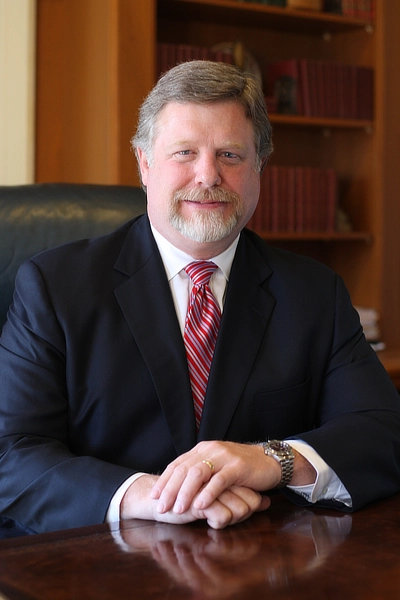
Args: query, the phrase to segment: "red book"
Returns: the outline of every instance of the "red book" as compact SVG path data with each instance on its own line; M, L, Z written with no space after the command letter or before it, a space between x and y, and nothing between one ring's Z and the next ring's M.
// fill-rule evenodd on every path
M336 213L337 205L338 185L336 172L333 169L329 168L325 170L326 192L327 195L326 200L327 209L326 214L326 229L329 233L335 231L336 227Z
M349 17L356 17L357 15L357 8L356 6L357 0L342 0L342 14Z
M304 168L300 167L295 167L295 230L298 232L304 232Z
M311 186L309 203L310 201L310 214L311 212L310 227L311 231L320 231L324 229L323 223L326 219L326 210L325 200L321 195L321 189L322 169L316 168L311 168Z
M310 91L310 82L309 65L309 61L305 59L301 59L298 61L299 83L299 92L301 100L302 113L306 116L312 116L311 106Z
M270 183L270 191L271 221L271 225L270 230L273 232L279 232L279 194L278 171L278 166L271 166L268 171L269 175Z
M303 231L313 231L313 169L310 167L303 167L303 191L304 195L303 200Z
M263 172L261 176L260 185L260 197L256 212L256 226L258 231L270 231L271 225L271 211L270 192L270 188L269 167L266 167Z
M185 44L178 44L176 47L176 64L178 64L192 60L195 53L195 48L196 47Z
M169 43L159 43L157 48L158 60L158 73L161 74L173 67L177 64L177 45Z
M374 20L376 16L375 7L375 0L369 0L369 12L367 16L370 20Z
M287 167L286 173L287 179L287 211L286 230L289 232L294 232L296 228L296 190L295 167Z
M319 60L315 61L315 72L316 100L316 116L321 117L327 116L326 113L325 99L324 86L324 62Z
M284 232L288 231L288 222L289 214L288 216L289 202L289 190L288 167L282 166L277 167L278 173L278 189L277 206L275 212L277 216L277 226L276 231L280 232Z
M346 118L346 110L347 100L346 96L347 92L346 86L345 67L343 64L338 63L336 66L337 95L338 108L338 112L337 116L340 118Z

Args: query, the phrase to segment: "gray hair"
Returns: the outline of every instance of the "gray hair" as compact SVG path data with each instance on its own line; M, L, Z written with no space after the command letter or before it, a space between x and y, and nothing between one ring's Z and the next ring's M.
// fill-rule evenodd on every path
M158 116L164 107L170 103L195 103L200 104L233 100L237 102L243 107L246 116L251 120L253 125L257 159L256 169L260 171L266 162L273 149L271 127L267 112L265 100L260 84L251 74L245 73L238 68L229 64L198 60L179 64L162 75L155 86L144 101L140 109L137 131L131 142L137 156L137 148L142 149L151 165L153 144L157 131Z

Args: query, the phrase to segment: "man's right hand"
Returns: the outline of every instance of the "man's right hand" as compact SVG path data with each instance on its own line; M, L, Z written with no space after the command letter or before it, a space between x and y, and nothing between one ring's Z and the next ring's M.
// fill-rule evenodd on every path
M225 490L221 494L210 506L203 510L195 509L192 503L186 512L178 514L171 510L164 513L158 512L157 507L158 501L151 498L150 493L159 476L149 475L143 475L134 481L125 493L121 503L120 514L122 520L133 518L152 520L175 524L182 524L200 520L207 520L209 526L215 529L221 529L227 526L246 520L254 513L267 509L270 505L270 500L267 496L263 496L259 493L248 488L239 486L233 486Z

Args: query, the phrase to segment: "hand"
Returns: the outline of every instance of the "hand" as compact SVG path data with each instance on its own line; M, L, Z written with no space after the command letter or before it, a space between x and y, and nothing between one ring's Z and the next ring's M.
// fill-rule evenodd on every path
M121 505L121 519L135 518L155 520L168 523L183 524L204 518L213 529L220 529L232 524L245 520L257 511L264 510L271 504L269 499L250 489L237 485L225 490L205 509L197 509L191 504L187 510L179 513L169 510L161 512L157 510L158 501L150 497L150 493L159 477L148 475L143 475L132 484L125 493Z
M151 498L158 500L157 511L162 515L172 510L177 515L183 515L191 506L192 510L203 511L209 508L217 499L223 503L223 492L237 486L258 492L274 488L279 483L281 476L281 469L276 460L265 455L263 449L258 445L242 444L230 442L210 441L198 443L193 449L179 457L171 463L156 482L151 492Z

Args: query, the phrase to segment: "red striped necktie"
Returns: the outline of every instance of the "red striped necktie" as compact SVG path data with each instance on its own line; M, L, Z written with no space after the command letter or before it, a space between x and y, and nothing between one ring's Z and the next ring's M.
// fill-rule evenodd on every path
M221 312L217 302L209 286L210 279L217 267L212 261L196 261L186 266L185 270L192 281L192 288L184 331L184 338L193 397L197 429L199 428L209 374L221 317Z

